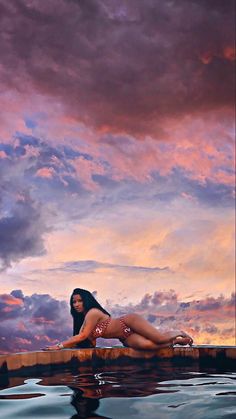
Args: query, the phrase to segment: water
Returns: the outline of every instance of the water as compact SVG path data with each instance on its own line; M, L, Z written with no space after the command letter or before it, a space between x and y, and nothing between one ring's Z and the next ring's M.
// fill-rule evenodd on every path
M0 417L4 419L74 419L78 418L129 419L186 419L236 418L236 372L189 367L179 367L163 361L163 364L147 363L142 365L116 366L93 368L83 367L71 370L65 369L55 372L39 374L35 377L3 376L1 381L0 400Z

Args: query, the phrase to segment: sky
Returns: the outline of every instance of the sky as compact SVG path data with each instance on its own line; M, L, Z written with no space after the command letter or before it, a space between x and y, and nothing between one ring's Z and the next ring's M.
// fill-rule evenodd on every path
M235 191L234 113L235 109L234 88L235 55L234 46L234 2L218 0L86 0L56 0L41 1L37 0L0 0L1 53L0 76L0 313L0 353L34 350L72 335L72 323L68 303L72 290L78 286L92 292L101 304L115 316L134 311L142 315L158 328L182 328L192 335L196 344L236 344L235 337L234 207Z

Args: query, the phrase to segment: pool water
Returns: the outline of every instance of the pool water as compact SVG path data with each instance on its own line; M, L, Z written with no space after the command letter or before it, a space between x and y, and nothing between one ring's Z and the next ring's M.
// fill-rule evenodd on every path
M187 366L175 366L163 361L163 363L123 366L110 366L98 368L83 367L75 369L65 369L30 377L16 376L2 376L0 391L0 417L6 419L16 418L21 419L74 419L78 418L149 419L181 418L202 419L236 418L236 372L229 370L210 369Z

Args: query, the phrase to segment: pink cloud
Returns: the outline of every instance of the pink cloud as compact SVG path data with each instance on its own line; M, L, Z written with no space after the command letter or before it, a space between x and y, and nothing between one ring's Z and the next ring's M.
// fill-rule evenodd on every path
M191 202L196 202L196 198L190 194L185 192L182 192L181 195L183 198Z
M16 337L15 341L17 345L18 344L22 346L27 346L32 344L33 343L29 340L24 338Z
M11 307L4 307L2 310L3 313L9 313L15 310Z
M119 304L115 304L107 300L104 306L113 317L117 317L124 313L133 312L139 313L147 319L157 328L162 330L179 329L183 329L193 336L195 344L207 343L214 344L234 344L235 327L234 322L235 294L233 293L228 297L221 295L215 298L210 296L204 297L198 300L194 299L187 302L183 301L173 289L164 291L157 291L152 294L148 293L143 296L138 303L134 304L128 302L124 305ZM24 297L25 305L24 312L17 313L10 319L3 320L0 325L1 333L3 339L0 340L1 348L1 353L29 350L36 350L43 345L65 339L72 330L72 322L69 312L68 302L63 301L59 302L49 295L34 294L30 297ZM32 302L35 309L44 311L45 316L37 317L33 317L34 328L32 328ZM54 306L53 319L50 319L52 312L49 308ZM61 319L65 319L64 323ZM117 344L116 340L113 344Z
M75 167L77 179L78 178L79 179L85 188L91 191L94 191L98 189L98 185L93 181L92 176L93 175L103 175L105 174L105 170L102 164L98 161L94 161L88 160L81 156L70 162Z
M158 141L154 138L147 137L144 141L138 141L131 137L114 137L104 136L101 140L101 156L104 155L109 162L111 167L111 177L116 180L121 180L127 178L132 178L140 182L150 182L152 179L152 173L157 172L163 176L169 175L175 168L179 168L184 171L186 176L203 184L207 181L234 186L233 135L229 131L228 123L220 122L221 115L206 115L204 118L200 117L189 117L182 120L166 120L165 135L165 141Z
M52 178L55 174L56 173L54 169L55 168L49 167L44 167L38 170L37 171L35 175L35 176L43 178Z
M42 317L34 317L31 319L30 320L31 323L34 323L38 325L49 324L53 324L54 322L53 320L45 319L47 318L40 316Z
M9 7L9 2L4 1L2 25L2 44L1 71L2 79L8 91L15 91L20 97L33 96L36 103L40 95L53 99L55 108L64 108L67 115L88 126L114 133L126 133L142 138L147 134L155 136L163 133L163 118L176 117L182 119L184 115L232 107L233 101L232 83L233 77L233 50L234 26L232 20L233 2L227 1L224 6L216 2L209 6L207 2L191 2L186 10L185 3L180 4L160 2L155 6L152 1L144 3L139 2L136 8L128 8L122 17L113 3L94 1L93 7L89 7L86 1L79 5L74 1L60 1L55 11L52 0L43 6L39 1L24 3L13 2ZM24 54L22 50L26 37L29 41L30 54ZM188 29L188 36L184 36L182 28L186 26L186 19L192 23ZM41 23L42 16L49 23L43 27L34 23ZM159 16L158 29L154 17L155 13ZM77 19L87 24L77 25ZM12 118L8 117L9 129ZM166 19L172 24L166 25ZM16 106L13 100L11 107ZM55 32L59 36L55 40ZM126 24L131 21L136 24ZM224 83L221 77L224 73ZM30 18L34 14L34 21Z
M211 49L210 51L210 49L200 54L200 60L201 60L203 64L210 64L214 58L225 58L226 60L233 61L235 60L235 50L234 45L226 45L225 47L217 48L215 48L215 51Z
M21 332L26 332L27 330L26 326L23 321L19 321L17 326L18 330L23 331Z
M49 338L47 335L34 335L34 338L35 340L41 342L39 341L46 342L53 342L56 340L54 339Z
M0 159L3 158L1 159L7 158L7 154L5 153L6 152L1 150L0 153Z
M27 144L23 147L25 148L25 153L24 158L37 157L39 157L40 153L40 150L37 148L31 145Z
M226 46L224 49L223 54L225 58L231 61L234 61L236 59L235 52L235 47L233 46Z

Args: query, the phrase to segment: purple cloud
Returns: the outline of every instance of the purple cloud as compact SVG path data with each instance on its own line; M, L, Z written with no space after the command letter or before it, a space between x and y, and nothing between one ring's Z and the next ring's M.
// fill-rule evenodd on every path
M40 206L25 194L23 201L19 201L13 204L13 208L9 212L9 216L8 214L0 218L0 259L2 264L1 269L5 269L11 265L11 263L19 260L28 256L38 256L45 253L43 242L42 235L46 230L44 223L41 216Z
M79 273L88 272L96 272L97 270L106 268L109 269L121 269L127 271L135 271L160 272L164 271L166 272L170 272L170 269L167 267L151 267L127 265L121 265L108 263L104 263L92 260L82 260L78 261L71 261L66 263L60 267L53 268L49 269L51 271L56 270L54 271L75 272L81 272Z
M0 331L1 341L0 339L1 352L11 352L35 350L57 341L63 338L69 337L72 333L72 323L67 303L64 301L59 301L47 294L34 294L30 296L24 296L21 290L15 290L8 294L4 294L0 295L0 314L2 321L0 327Z
M233 17L234 1L223 2L206 0L198 1L189 1L185 0L168 2L148 0L138 2L134 0L117 2L92 0L80 2L60 0L56 8L53 0L43 3L39 0L30 3L23 0L9 2L5 0L1 2L1 25L2 29L1 46L1 77L9 89L22 89L22 83L26 92L36 91L58 99L65 105L66 112L84 123L101 129L134 133L138 135L163 133L162 121L166 118L200 113L212 110L232 108L234 102L233 85L233 53L234 31Z
M152 323L155 327L163 329L183 329L192 334L196 342L201 340L201 334L210 343L214 344L218 339L233 338L235 331L233 322L235 302L235 293L228 298L222 295L217 298L210 298L211 304L209 304L209 298L197 301L193 300L187 303L182 302L173 290L163 292L157 291L152 295L146 293L138 304L130 304L125 305L115 304L107 301L105 307L115 318L130 312L139 313ZM30 296L24 296L21 290L14 290L9 294L0 294L0 314L2 321L0 327L0 353L34 350L38 350L42 347L67 338L72 335L72 320L68 302L57 300L48 294L34 294ZM100 346L119 345L120 341L112 339L108 340L100 339L96 343ZM207 307L204 311L200 310L203 306ZM95 290L94 296L99 299Z

